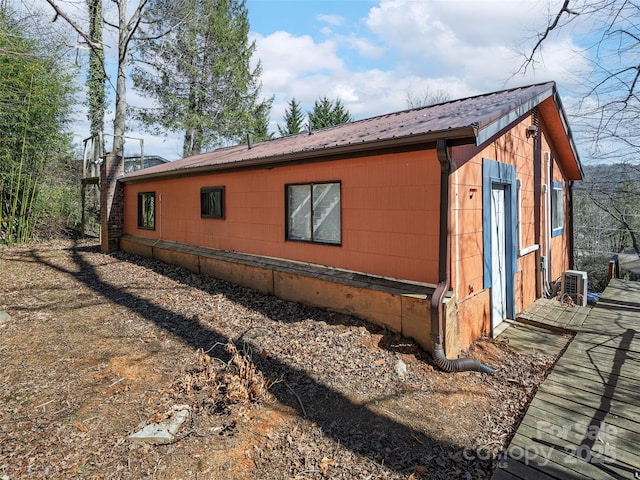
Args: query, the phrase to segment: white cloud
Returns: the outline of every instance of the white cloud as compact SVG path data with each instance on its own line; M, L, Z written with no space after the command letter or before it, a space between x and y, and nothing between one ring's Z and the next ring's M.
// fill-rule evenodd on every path
M263 66L262 83L265 97L275 94L272 116L274 123L280 122L289 100L294 97L308 110L318 96L339 97L355 117L360 118L406 108L407 93L419 94L426 90L447 92L454 98L525 84L550 80L571 81L571 72L586 68L584 62L576 52L578 48L568 39L551 39L545 48L545 61L521 74L515 75L522 61L512 47L522 36L522 26L532 15L533 6L541 2L531 1L522 3L493 1L479 6L477 2L434 2L407 0L382 0L379 5L371 9L365 23L374 37L368 37L362 32L348 36L336 34L320 42L308 35L296 36L284 31L256 37L257 55ZM541 12L537 17L542 23L547 18ZM370 59L379 60L376 66ZM364 56L369 61L361 63Z
M446 91L453 99L529 83L556 80L565 86L571 86L577 76L589 70L583 54L569 36L555 35L546 40L541 60L523 73L515 75L523 59L517 52L517 45L531 39L546 23L560 0L552 0L552 7L547 0L489 0L481 2L474 0L381 0L360 19L343 15L336 1L336 14L316 14L314 18L321 24L320 29L301 35L282 30L253 32L250 38L256 42L254 61L261 60L263 71L261 77L263 97L275 96L271 116L271 130L276 131L290 100L295 97L301 104L303 111L309 111L318 97L340 98L355 118L359 119L405 109L409 92L418 96L426 90L433 92ZM130 136L144 136L146 154L159 154L172 159L181 156L181 140L179 136L157 137L135 131L140 128L132 124ZM147 105L149 101L129 88L128 97L130 104Z
M345 44L349 48L354 50L360 55L374 59L379 58L386 52L386 48L376 45L369 39L352 35L346 37L336 37L341 44Z
M550 38L545 45L544 63L540 63L523 74L516 75L524 59L516 51L516 45L535 36L534 31L541 31L554 7L544 1L536 0L516 2L500 0L478 2L457 0L445 2L440 1L382 0L378 6L371 9L365 23L382 43L386 43L398 58L397 68L428 76L456 76L468 84L484 90L498 89L516 84L544 81L551 79L570 81L572 70L586 67L581 59L582 51L568 38Z
M345 23L345 19L343 16L337 15L321 14L317 14L315 18L320 21L328 24L334 26L340 26Z
M265 95L269 96L271 92L277 93L287 89L287 85L303 77L316 72L340 72L343 67L343 61L337 56L335 43L331 41L316 43L309 35L295 36L287 32L279 31L266 36L259 36L255 37L256 45L256 56L262 62L263 72L261 79L265 89Z
M371 9L365 22L371 31L403 51L422 50L433 52L442 47L464 44L485 45L504 45L513 41L535 35L546 24L551 13L558 1L527 0L515 2L510 0L486 0L481 2L472 0L432 1L398 0L381 0L378 6Z

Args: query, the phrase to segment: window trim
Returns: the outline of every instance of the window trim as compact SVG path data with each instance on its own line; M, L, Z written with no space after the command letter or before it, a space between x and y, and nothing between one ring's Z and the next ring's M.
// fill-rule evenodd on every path
M516 234L518 257L522 257L538 250L539 248L539 244L534 244L527 247L523 247L522 234L522 222L523 218L522 209L522 180L517 178L516 181Z
M564 232L565 217L564 198L564 186L562 183L553 181L551 183L550 216L551 236L552 238L563 234ZM556 228L553 224L554 212L562 214L559 217L560 222ZM560 192L560 198L561 212L556 211L558 201L556 198L556 192Z
M516 225L516 239L517 245L516 247L518 252L522 252L522 187L522 182L520 178L516 178L516 209L515 213Z
M308 182L292 183L285 184L284 194L285 210L285 241L307 243L316 245L337 246L342 246L342 182L339 180L333 180L331 181ZM311 202L313 202L313 187L319 185L327 185L330 184L338 184L340 198L339 207L340 219L338 227L339 240L336 242L318 241L313 239L314 234L313 225L313 209L312 207L310 220L311 224L311 239L309 240L296 238L291 238L290 233L290 221L289 198L289 188L297 186L308 186L311 190Z
M156 191L147 191L145 192L138 192L137 219L137 225L138 229L154 231L156 223ZM144 197L150 195L151 195L153 199L153 226L144 225L143 220L143 207Z
M204 219L225 219L225 186L215 186L213 187L201 187L200 192L200 217ZM203 214L203 210L202 195L206 193L213 193L215 192L220 192L220 209L221 215L217 215L213 214L209 215Z

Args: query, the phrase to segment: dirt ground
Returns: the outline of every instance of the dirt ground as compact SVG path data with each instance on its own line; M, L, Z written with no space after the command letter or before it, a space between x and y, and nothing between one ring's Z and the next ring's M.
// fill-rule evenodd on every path
M481 340L468 353L500 370L493 376L472 372L449 374L435 370L429 355L396 334L347 316L295 304L151 260L124 254L103 255L95 242L62 241L18 247L0 247L0 309L10 316L0 317L0 479L44 478L173 479L356 479L489 478L537 387L556 359L547 356L518 354L505 342ZM171 445L150 445L133 442L127 437L146 425L159 420L173 405L190 405L193 416Z

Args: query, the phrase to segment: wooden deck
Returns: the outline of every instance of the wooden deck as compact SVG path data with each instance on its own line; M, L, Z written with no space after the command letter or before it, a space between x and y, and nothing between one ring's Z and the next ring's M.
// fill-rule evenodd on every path
M568 307L555 300L543 301L525 315L523 320L539 325L547 323L551 328L576 331L574 339L536 394L509 447L492 478L496 480L509 479L640 479L640 379L640 283L614 279L604 292L600 301L594 308ZM562 315L558 309L566 309Z
M561 302L556 299L539 299L529 308L518 316L518 321L533 325L537 325L549 330L566 331L579 331L582 327L587 317L591 311L591 307L583 307Z
M522 354L543 354L557 356L565 349L567 345L573 338L574 334L570 332L564 331L553 330L535 325L515 321L505 320L511 324L496 339L506 339L510 347Z

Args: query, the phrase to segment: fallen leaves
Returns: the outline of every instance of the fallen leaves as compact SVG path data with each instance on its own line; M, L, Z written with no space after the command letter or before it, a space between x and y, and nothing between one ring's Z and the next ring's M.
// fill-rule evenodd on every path
M200 472L202 478L233 479L361 479L490 478L494 458L499 458L531 396L554 360L546 356L520 356L502 342L479 341L470 353L501 367L494 377L471 372L448 374L433 369L430 358L412 342L386 330L350 317L287 302L152 260L122 254L102 255L96 246L66 243L1 250L0 310L7 311L12 321L3 324L0 352L0 478L55 478L70 472L90 478L185 478ZM125 438L137 425L161 420L162 412L175 403L189 404L194 413L194 434L174 444L157 447L130 444Z

